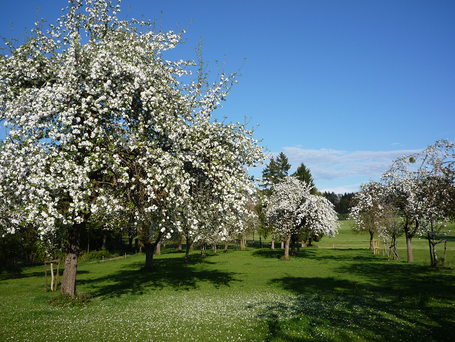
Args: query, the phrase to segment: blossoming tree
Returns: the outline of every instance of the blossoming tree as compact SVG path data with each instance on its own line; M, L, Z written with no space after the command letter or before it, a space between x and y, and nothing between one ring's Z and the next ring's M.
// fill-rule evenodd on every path
M310 231L316 236L323 234L332 237L337 233L338 225L338 218L333 206L328 200L321 196L310 194L312 186L295 178L287 175L282 181L274 185L272 193L266 207L266 216L272 227L272 234L276 237L285 240L285 259L289 260L289 246L292 235L301 233L306 231Z
M407 253L407 262L413 262L412 245L412 238L417 234L422 234L423 227L428 227L428 222L441 222L446 219L453 208L453 170L455 154L453 150L453 143L446 140L439 140L419 153L411 155L405 155L395 160L392 165L381 177L381 182L384 186L387 201L402 213L403 229L406 237Z
M421 152L397 158L389 169L383 174L378 182L373 181L361 187L361 191L355 195L357 203L351 210L350 216L355 222L358 228L376 231L385 237L391 237L393 241L402 230L406 236L407 256L408 263L413 261L412 246L412 238L416 235L425 235L429 241L432 262L437 259L435 248L437 243L435 239L436 235L441 234L446 221L452 216L454 205L454 158L453 143L446 140L440 140L429 146ZM399 212L399 221L397 225L396 216Z
M18 202L26 220L38 224L41 233L63 229L69 231L62 291L74 298L76 287L76 276L81 234L92 214L113 215L120 212L137 222L146 252L146 267L153 267L153 249L159 241L181 227L174 212L185 205L195 179L185 166L197 167L206 176L220 200L213 205L222 213L228 205L241 211L246 201L245 192L252 191L252 184L244 169L262 158L262 149L252 137L253 132L240 124L224 124L212 119L212 112L226 96L235 79L235 75L219 74L213 84L209 84L200 67L196 78L185 84L179 79L191 75L192 62L164 60L165 51L174 48L180 43L183 32L156 32L150 21L120 20L116 16L121 7L108 0L70 0L65 14L45 31L38 22L25 44L15 47L12 41L7 42L8 54L0 55L0 118L10 129L0 151L0 205L7 210L16 210Z
M391 240L390 247L394 258L398 258L396 243L396 238L403 232L396 216L396 208L387 203L387 199L386 190L382 183L371 180L369 183L361 185L360 191L355 194L353 198L354 205L350 209L349 218L354 222L353 230L358 233L363 232L368 232L370 236L370 249L373 250L374 248L373 244L374 234L378 234L385 241Z

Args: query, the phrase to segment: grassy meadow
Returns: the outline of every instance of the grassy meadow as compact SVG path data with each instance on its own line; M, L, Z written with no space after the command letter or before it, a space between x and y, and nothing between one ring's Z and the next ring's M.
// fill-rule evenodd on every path
M162 256L155 256L155 272L140 271L146 257L142 254L111 260L79 263L76 287L81 297L77 302L68 301L56 292L45 292L44 266L0 270L0 341L243 341L453 341L455 334L455 253L455 237L449 237L446 266L435 270L429 267L429 252L426 240L415 238L413 242L415 263L407 264L404 239L399 239L400 260L389 260L381 253L375 256L369 249L369 235L353 235L348 221L344 221L340 233L334 238L324 238L312 247L303 248L289 261L282 260L283 250L266 248L260 249L257 238L254 245L241 252L233 246L226 254L219 250L215 256L210 249L206 258L201 260L199 251L191 252L189 265L184 263L184 253L171 248L163 250ZM443 246L439 245L439 257L442 262Z

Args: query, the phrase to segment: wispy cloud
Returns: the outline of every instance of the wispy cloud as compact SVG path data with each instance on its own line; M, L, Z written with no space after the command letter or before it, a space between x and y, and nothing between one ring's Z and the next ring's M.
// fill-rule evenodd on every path
M421 150L372 151L348 151L329 149L321 149L317 150L309 149L304 149L298 146L296 147L284 147L283 149L294 171L302 162L310 169L314 179L328 180L345 178L350 177L374 177L380 175L389 168L393 160L402 155L415 153ZM272 153L273 156L279 153Z

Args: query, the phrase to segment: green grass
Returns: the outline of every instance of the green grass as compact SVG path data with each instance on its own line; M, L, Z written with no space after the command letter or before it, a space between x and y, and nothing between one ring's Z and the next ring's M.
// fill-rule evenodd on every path
M227 253L209 254L206 259L201 259L198 251L191 253L188 266L183 262L184 254L171 249L156 257L156 270L152 272L141 272L145 257L141 255L102 262L82 262L78 269L77 290L85 295L76 303L63 299L55 292L44 292L44 266L1 271L0 276L0 341L270 341L452 341L455 334L455 272L451 267L432 269L428 267L428 247L425 240L414 239L414 264L405 263L404 240L399 242L401 261L389 261L382 254L374 256L368 248L368 235L354 235L345 221L339 235L334 239L325 238L314 247L301 249L297 256L288 261L282 261L283 251L249 247L245 252L231 249ZM455 244L450 240L447 249L447 265L455 263Z

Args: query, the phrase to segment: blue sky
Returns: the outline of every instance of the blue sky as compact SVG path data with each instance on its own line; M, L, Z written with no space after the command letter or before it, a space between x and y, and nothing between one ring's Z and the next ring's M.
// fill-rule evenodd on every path
M171 0L141 1L123 0L121 18L157 18L164 31L187 28L187 41L167 58L195 59L194 49L202 38L204 59L209 62L209 68L216 72L215 60L225 61L227 72L234 72L242 67L238 85L233 88L222 109L216 111L215 116L233 121L243 121L246 115L252 127L258 124L255 135L267 149L269 156L284 152L295 170L302 162L309 167L319 190L340 193L355 191L371 177L377 179L396 157L422 149L442 138L455 141L455 1L437 1L338 1L196 0ZM23 38L24 26L29 31L33 26L39 6L38 17L54 22L67 2L63 0L17 0L0 2L0 35L9 38L11 34L11 22L15 22L12 36ZM4 136L6 130L1 126L0 137ZM258 177L261 169L251 171Z

